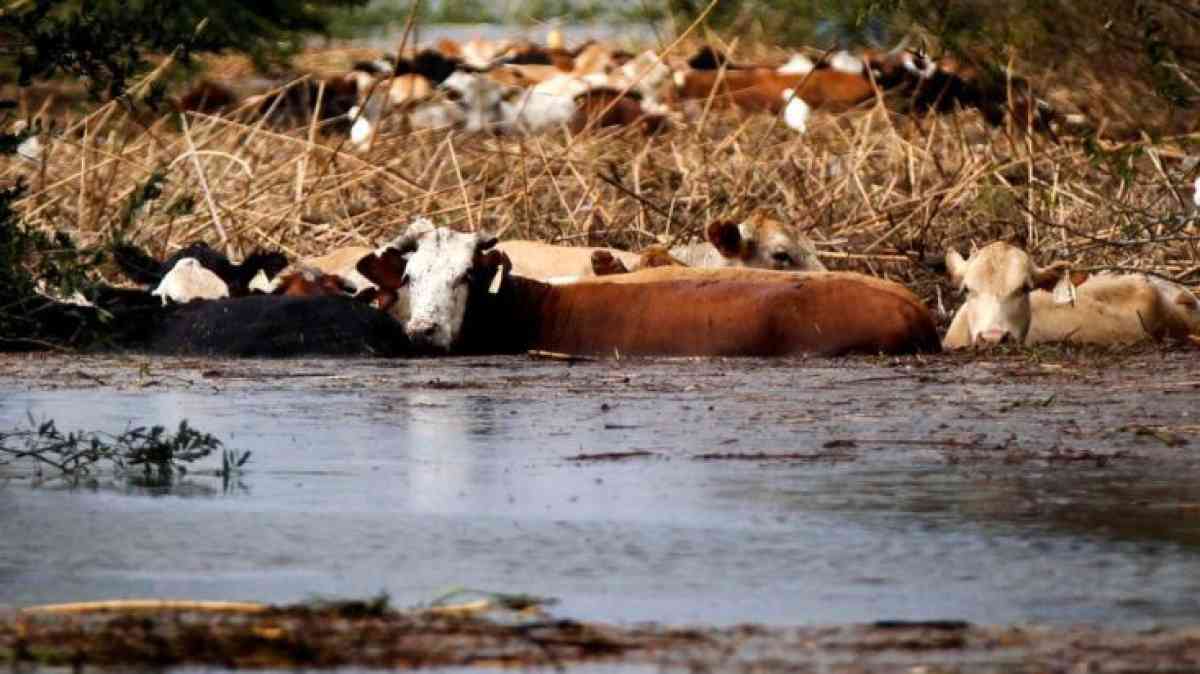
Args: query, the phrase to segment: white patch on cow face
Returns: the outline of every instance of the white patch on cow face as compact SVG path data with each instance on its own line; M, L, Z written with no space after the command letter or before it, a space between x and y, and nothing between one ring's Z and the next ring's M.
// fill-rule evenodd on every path
M901 63L906 70L920 78L927 79L933 76L937 70L937 65L922 52L918 52L904 51L901 57Z
M177 303L184 303L197 299L216 299L229 297L228 287L224 281L194 258L187 257L179 260L176 264L164 277L152 294L161 298L164 305L169 301Z
M757 249L759 258L757 266L773 269L795 271L822 271L827 270L817 256L815 249L809 241L790 235L786 232L777 229L764 236Z
M789 60L777 69L777 73L785 75L806 75L814 70L815 65L811 59L802 54L793 54Z
M834 70L850 74L860 75L864 73L864 64L861 59L845 51L838 51L830 56L829 61L829 67Z
M965 260L955 251L948 252L946 259L947 267L952 279L966 294L966 301L959 310L966 321L969 343L973 345L995 344L1005 341L1023 343L1029 330L1032 316L1029 294L1034 290L1034 265L1023 250L1001 242L995 242L975 252L969 259Z
M813 243L797 231L763 215L756 215L738 226L744 240L753 242L753 256L746 262L746 266L787 271L825 271L826 267L820 261Z
M588 91L589 87L588 83L580 79L565 75L551 78L526 91L514 100L501 102L501 107L506 126L515 126L529 132L536 132L551 128L557 128L568 123L579 110L574 98Z
M506 131L506 121L504 103L515 98L521 93L520 89L506 85L479 74L455 72L440 85L447 93L447 97L458 107L462 120L462 127L465 131L472 132L495 130Z
M634 89L642 94L643 98L649 100L657 98L659 90L662 86L672 75L672 69L660 59L654 51L647 50L634 59L622 65L618 71L626 83L635 82Z
M407 261L405 275L408 281L409 316L405 331L415 344L449 350L458 339L465 314L470 288L470 275L482 237L475 233L461 233L442 227L419 235L416 241L416 248Z
M367 149L373 132L371 121L367 117L364 111L361 115L358 106L353 106L349 113L350 118L355 120L350 133L351 140L359 149Z
M1196 207L1200 209L1200 175L1195 180L1193 184L1194 193L1193 194L1193 202Z
M281 279L281 275L277 275L274 279L269 279L264 270L259 269L248 285L248 290L252 292L259 292L265 294L272 294L278 287Z
M791 128L802 134L806 133L807 123L811 110L810 106L802 99L795 95L794 89L785 89L782 95L786 103L783 115L785 123Z

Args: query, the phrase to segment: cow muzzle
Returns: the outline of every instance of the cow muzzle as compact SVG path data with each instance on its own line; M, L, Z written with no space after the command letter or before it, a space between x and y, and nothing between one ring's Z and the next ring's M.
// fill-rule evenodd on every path
M442 338L439 324L432 321L415 319L410 321L405 329L407 336L414 346L425 348L437 348L448 351L448 346Z
M998 328L994 328L979 333L978 338L978 343L983 346L1016 343L1016 337L1011 331Z

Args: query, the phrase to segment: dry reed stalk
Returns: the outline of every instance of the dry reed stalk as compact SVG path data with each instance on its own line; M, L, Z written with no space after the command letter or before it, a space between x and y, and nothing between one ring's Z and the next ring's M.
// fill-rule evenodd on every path
M226 241L231 251L276 246L295 256L316 255L343 244L373 244L392 238L416 213L516 237L633 248L696 236L709 221L742 217L760 207L812 234L832 268L874 270L907 283L931 299L942 279L910 261L909 250L936 251L1020 235L1040 262L1066 258L1079 266L1147 269L1190 284L1200 281L1200 229L1191 217L1189 178L1178 165L1195 136L1179 136L1110 144L1098 156L1076 141L1054 145L987 128L973 112L907 123L878 105L836 117L817 112L805 137L797 136L770 117L747 117L712 106L703 122L684 122L648 142L630 131L529 137L486 137L379 127L377 142L368 153L342 152L343 137L323 134L312 122L294 130L273 128L245 111L222 116L190 114L175 129L163 118L147 124L106 107L70 121L57 139L46 138L45 161L35 168L16 159L0 158L0 185L25 177L37 186L16 205L29 223L50 230L68 227L84 244L102 241L120 226L130 195L157 170L166 175L161 197L143 206L124 234L163 254L199 237Z
M196 148L191 137L185 115L180 115L183 136L186 141L189 153L214 224L223 247L228 246L228 236L220 218L220 214L213 196L203 167L196 153Z

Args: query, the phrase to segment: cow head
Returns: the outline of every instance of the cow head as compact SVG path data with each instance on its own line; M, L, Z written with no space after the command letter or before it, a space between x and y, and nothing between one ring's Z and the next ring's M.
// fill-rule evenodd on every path
M681 267L688 266L672 255L667 247L660 245L653 245L641 250L639 260L636 269L646 269L658 267L677 266Z
M633 89L647 99L656 99L662 86L671 81L672 69L652 50L647 50L620 66L618 71L623 79L629 82L636 82Z
M432 228L427 220L418 220L389 247L402 254L409 254L400 284L408 290L410 316L406 326L406 332L415 345L449 351L459 339L468 301L472 292L486 292L501 262L492 249L497 241L496 237L480 233L462 233L443 227Z
M460 72L452 73L441 85L446 97L458 108L463 120L462 125L463 129L469 132L505 130L509 122L508 106L521 97L522 89L498 82L482 74Z
M1045 268L1036 267L1024 250L1003 242L994 242L976 251L966 260L955 250L947 251L945 258L947 272L953 284L966 294L966 301L955 316L955 321L965 320L970 345L994 344L1009 341L1022 344L1029 330L1031 321L1030 293L1036 289L1052 290L1066 272L1066 263L1058 263Z
M825 267L819 260L816 250L811 241L793 228L789 227L758 210L742 223L722 222L711 223L706 232L708 240L732 266L749 267L793 271L825 271Z
M151 294L160 297L164 306L169 302L184 303L199 299L217 299L229 297L230 294L226 282L202 264L197 258L186 257L177 261Z
M1177 283L1154 276L1146 276L1148 280L1165 302L1166 310L1189 335L1200 335L1200 300L1187 288Z
M267 251L258 249L245 258L239 267L236 280L237 290L244 294L249 291L249 285L261 272L269 281L289 266L289 260L284 253L277 251ZM231 291L235 290L231 286Z

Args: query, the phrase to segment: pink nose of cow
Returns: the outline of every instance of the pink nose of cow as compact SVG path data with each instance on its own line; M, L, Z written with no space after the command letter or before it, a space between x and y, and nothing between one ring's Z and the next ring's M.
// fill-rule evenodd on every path
M989 344L1000 344L1009 342L1013 340L1013 336L1011 332L1003 329L990 329L980 333L979 337L982 342Z

